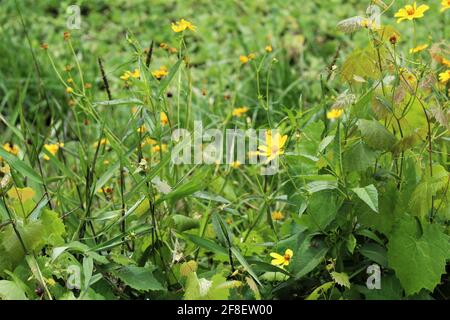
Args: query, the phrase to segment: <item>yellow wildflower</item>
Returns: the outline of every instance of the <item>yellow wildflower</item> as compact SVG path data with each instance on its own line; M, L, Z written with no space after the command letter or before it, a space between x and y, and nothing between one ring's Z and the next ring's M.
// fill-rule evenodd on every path
M255 59L256 55L254 53L250 53L248 56L248 59L251 60Z
M68 94L72 94L74 90L73 89L72 87L68 87L67 86L66 91Z
M14 155L17 156L19 154L20 150L18 146L14 144L9 143L5 143L3 146L3 149L9 153Z
M278 133L277 132L273 138L270 130L266 132L266 144L258 147L259 151L259 155L265 156L267 158L266 162L270 162L278 156L284 154L284 146L287 140L287 135L282 136Z
M450 79L450 69L449 69L444 72L439 74L439 79L441 83L446 84Z
M450 67L450 60L446 59L447 58L442 58L441 64L442 62L442 64L448 66L446 67Z
M443 12L448 9L450 9L450 0L442 0L441 4L442 6L441 10L439 11Z
M276 221L280 221L284 219L284 216L282 212L280 211L274 211L271 216L272 216L272 219Z
M229 165L234 169L236 169L240 167L241 165L242 164L238 161L234 161Z
M145 147L147 145L154 145L158 142L157 141L149 137L148 137L141 143L141 147Z
M160 145L156 145L152 147L152 152L163 152L167 151L167 144L162 144Z
M400 9L395 15L396 18L398 18L397 23L399 23L404 20L408 20L412 21L414 19L422 18L427 10L429 10L429 6L425 5L420 5L418 8L416 3L415 1L413 5L407 5L403 8Z
M242 64L245 64L249 62L249 58L247 56L241 55L239 58L239 59Z
M165 112L160 112L160 121L162 126L164 126L168 124L169 120Z
M165 66L161 66L160 69L153 71L152 74L155 78L159 80L164 77L168 75L168 71L166 67Z
M240 117L244 115L249 109L248 107L241 107L239 108L235 108L232 113L232 115L236 117Z
M131 76L131 72L129 71L127 71L119 78L125 81L128 81Z
M140 70L138 69L136 69L132 72L130 72L130 76L133 78L137 79L140 78Z
M421 45L420 45L414 48L410 49L410 53L413 54L413 53L417 53L424 50L428 47L428 44L423 44Z
M94 143L93 146L95 148L99 146L100 144L100 146L109 144L109 141L105 138L104 138L99 141Z
M194 32L196 31L196 26L194 25L190 22L184 19L183 19L171 24L172 30L177 33L181 32L187 29Z
M68 78L67 81L67 83L73 83L73 81L74 83L73 78Z
M277 265L282 267L284 266L288 266L293 256L293 252L291 249L287 249L284 254L285 255L281 255L277 253L270 253L270 255L273 259L274 258L271 262L272 265Z
M64 147L64 143L58 143L54 144L44 144L44 148L50 153L54 156L56 155L59 149L59 148ZM46 155L44 155L44 160L48 161L49 159L50 161L50 157Z
M343 115L344 111L345 110L341 109L335 108L328 112L327 113L327 118L331 120L334 120L339 118Z
M273 49L271 45L267 45L265 48L265 50L268 54L269 53L273 51Z
M139 133L141 133L141 134L146 132L146 128L145 125L143 125L141 126L137 129L138 134Z

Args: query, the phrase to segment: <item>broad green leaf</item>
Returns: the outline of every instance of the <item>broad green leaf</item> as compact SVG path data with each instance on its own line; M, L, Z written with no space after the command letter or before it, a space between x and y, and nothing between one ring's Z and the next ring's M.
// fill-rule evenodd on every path
M113 272L114 275L121 279L124 283L128 285L134 289L142 291L164 291L165 289L159 281L154 277L153 272L155 269L155 267L145 267L129 266L125 266L116 271Z
M378 194L377 190L373 184L372 184L362 188L353 188L352 191L354 191L360 199L366 203L372 210L378 213Z
M21 289L15 282L6 280L0 280L0 300L28 300L25 294Z
M397 140L395 136L376 120L370 120L360 119L358 122L358 127L361 132L362 137L365 143L366 143L372 148L376 150L385 151L391 150L392 147L396 144Z
M426 222L421 223L413 217L405 215L401 220L389 237L388 250L388 258L389 266L393 268L397 276L405 290L407 295L411 295L425 289L432 291L441 280L441 275L445 273L446 260L450 258L450 241L449 236L445 234L440 226L435 224L430 224Z

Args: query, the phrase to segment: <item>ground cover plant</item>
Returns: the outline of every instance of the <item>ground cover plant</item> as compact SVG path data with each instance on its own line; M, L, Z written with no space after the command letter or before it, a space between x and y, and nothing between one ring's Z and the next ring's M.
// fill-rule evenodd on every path
M0 22L0 299L186 299L311 299L448 299L450 295L449 273L450 243L449 109L450 49L448 43L450 4L448 0L420 1L297 1L293 0L217 1L20 1L6 0L1 3ZM244 155L244 160L229 159L212 147L219 136L200 136L200 149L185 147L181 141L193 141L200 125L221 135L232 129L250 133L265 130L256 140L255 150L246 150L252 139L244 139L246 147L231 153ZM191 151L191 161L176 163L173 155ZM277 164L275 172L265 172L273 161ZM192 133L185 140L173 132Z

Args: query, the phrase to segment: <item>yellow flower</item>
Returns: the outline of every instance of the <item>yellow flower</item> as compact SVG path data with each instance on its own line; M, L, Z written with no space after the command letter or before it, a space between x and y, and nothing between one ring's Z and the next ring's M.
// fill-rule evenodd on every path
M160 112L160 121L162 126L164 126L168 124L169 120L165 112Z
M141 143L141 147L145 147L147 145L154 145L158 142L157 141L149 137L148 137Z
M140 78L140 70L138 69L136 69L132 72L130 72L130 76L133 78L137 79Z
M280 221L284 219L284 216L282 212L280 211L274 211L271 216L272 216L272 219L276 221Z
M410 20L421 18L423 17L425 12L429 9L429 6L425 5L420 5L418 8L416 3L415 1L413 5L407 5L403 8L398 11L395 15L396 18L398 18L397 23L399 23L404 20Z
M256 55L254 53L250 53L248 56L248 59L251 60L255 59Z
M248 107L242 107L238 108L235 108L232 113L233 116L240 117L244 115L249 109Z
M166 67L165 66L161 66L160 69L153 71L152 74L155 78L159 80L164 77L168 75L168 71Z
M331 111L327 112L327 118L331 120L334 120L339 118L343 115L344 111L343 109L339 109L335 108L337 109L332 109Z
M420 45L414 48L410 49L410 53L413 54L413 53L417 53L424 50L428 47L428 44L423 44L421 45Z
M239 59L242 64L245 64L249 62L249 58L247 56L241 55L239 58Z
M271 45L267 45L265 48L265 50L268 54L269 53L273 51L273 49Z
M67 81L67 83L73 83L74 82L72 78L68 78Z
M266 162L268 163L274 159L278 156L284 154L284 146L287 140L288 136L286 135L282 136L278 133L276 133L275 137L272 137L272 135L271 131L267 131L266 134L266 144L262 146L259 146L258 148L260 152L258 154L266 157L267 158Z
M190 22L184 19L182 19L172 24L171 23L171 27L174 32L178 33L183 31L187 29L194 32L196 31L196 26L194 25Z
M444 72L439 74L439 79L441 83L446 84L450 79L450 69L449 69Z
M446 67L450 67L450 60L446 59L447 58L442 58L441 64L442 62L442 64L448 66Z
M161 152L159 151L163 152L167 151L167 144L162 144L160 145L156 145L152 147L152 152Z
M68 94L74 93L72 92L74 91L73 88L69 87L68 87L67 86L66 91Z
M57 143L55 144L44 144L44 148L53 155L55 156L58 151L60 147L64 147L64 143ZM50 161L50 157L46 155L44 155L44 160L48 161L49 159Z
M439 11L443 12L448 9L450 9L450 0L442 0L441 4L442 6L441 10Z
M143 125L137 129L137 132L140 133L145 133L146 132L146 128L145 125Z
M128 81L131 75L132 74L128 71L127 71L119 78L125 81Z
M270 253L270 255L273 259L274 258L271 262L272 265L277 265L282 267L284 266L288 266L293 256L293 252L291 249L287 249L284 254L285 255L281 255L277 253Z
M234 161L229 165L234 169L236 169L240 167L241 165L242 164L238 161Z
M9 143L5 143L3 146L3 149L9 153L14 155L17 156L19 154L20 150L18 146L14 144Z
M99 146L100 144L100 146L109 144L109 141L105 138L104 138L99 141L94 143L93 146L95 148Z

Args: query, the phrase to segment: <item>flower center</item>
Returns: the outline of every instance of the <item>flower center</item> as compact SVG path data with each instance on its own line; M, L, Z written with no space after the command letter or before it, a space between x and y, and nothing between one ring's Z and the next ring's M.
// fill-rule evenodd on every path
M284 258L286 261L290 261L291 258L290 255L286 254L285 253Z
M412 14L413 16L415 12L414 8L409 9L407 11L408 15L412 16Z

